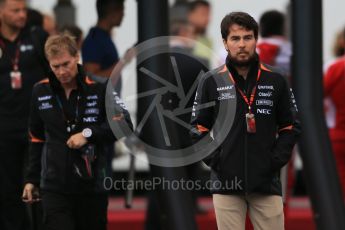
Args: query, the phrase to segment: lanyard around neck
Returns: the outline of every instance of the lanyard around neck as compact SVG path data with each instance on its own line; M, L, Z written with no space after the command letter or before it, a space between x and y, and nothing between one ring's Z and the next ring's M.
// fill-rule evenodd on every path
M261 74L261 67L260 69L259 67L258 72L255 85L252 89L252 90L249 100L248 98L244 92L237 86L236 82L233 77L230 71L228 71L230 80L232 81L236 88L238 90L245 102L248 106L249 113L251 113L251 106L254 100L255 95L257 87L257 84L260 78Z
M80 93L78 93L77 97L77 101L75 111L75 113L74 122L72 118L68 116L69 113L67 111L67 97L65 102L64 104L59 95L56 95L56 98L59 106L63 113L63 116L64 120L68 125L72 123L76 123L78 119L79 115L79 109Z

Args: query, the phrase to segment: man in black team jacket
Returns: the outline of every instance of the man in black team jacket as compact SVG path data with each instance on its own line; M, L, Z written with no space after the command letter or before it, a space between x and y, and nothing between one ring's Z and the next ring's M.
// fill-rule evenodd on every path
M244 229L247 209L255 229L270 229L279 230L284 229L283 201L281 195L281 183L279 178L280 170L289 160L300 129L295 117L296 108L292 93L283 76L268 66L260 62L258 56L255 52L258 33L258 26L255 20L247 13L239 12L233 12L224 17L221 24L221 31L224 45L228 55L225 65L205 75L199 83L197 94L194 104L196 110L192 115L192 135L195 142L209 134L218 132L212 127L217 117L220 101L225 100L236 100L236 111L233 124L229 132L217 150L204 160L211 168L211 181L220 183L212 183L211 189L216 215L218 230L233 229ZM215 106L202 109L197 108L208 102L215 102ZM218 81L222 78L229 81Z
M34 86L29 124L29 133L31 140L29 155L29 164L25 179L26 184L23 193L23 199L30 203L36 201L35 188L40 187L41 193L44 219L43 224L45 229L64 229L68 230L83 229L106 229L107 205L107 194L104 187L104 180L106 176L106 159L104 147L108 144L114 142L115 138L107 121L105 109L105 85L92 82L83 72L82 68L78 64L79 59L77 46L73 38L66 34L51 36L45 44L45 52L51 68L52 72L48 79L42 81ZM118 104L114 107L119 110L113 123L123 119L131 126L131 122L127 111L115 92L113 92L114 103Z

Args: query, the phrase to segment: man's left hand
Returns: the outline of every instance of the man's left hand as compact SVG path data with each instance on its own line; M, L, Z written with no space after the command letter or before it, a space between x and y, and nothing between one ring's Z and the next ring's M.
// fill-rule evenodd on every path
M87 143L87 139L83 136L81 132L80 132L78 133L77 133L73 135L68 139L67 144L69 148L74 149L78 149L80 148Z

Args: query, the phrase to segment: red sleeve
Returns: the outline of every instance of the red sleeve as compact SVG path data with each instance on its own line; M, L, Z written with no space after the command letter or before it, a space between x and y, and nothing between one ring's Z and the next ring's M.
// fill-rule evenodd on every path
M269 65L274 65L275 63L275 59L278 54L279 50L279 47L275 45L266 43L262 43L257 46L260 59L263 63L265 63Z
M332 90L340 80L341 77L345 76L345 59L342 59L329 67L323 79L324 91L324 96L328 96Z

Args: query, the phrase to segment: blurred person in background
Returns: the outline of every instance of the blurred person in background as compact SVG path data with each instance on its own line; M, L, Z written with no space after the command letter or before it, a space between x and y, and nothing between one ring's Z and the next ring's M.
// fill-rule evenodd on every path
M27 12L27 21L26 26L29 27L38 27L43 28L43 16L38 10L32 9L28 9Z
M333 52L333 58L326 62L323 67L324 72L325 74L329 67L337 61L339 60L337 59L345 54L345 27L337 33L334 40L332 54Z
M49 35L53 35L57 34L57 27L56 22L53 16L52 16L48 14L43 14L43 28Z
M259 32L261 37L258 42L257 49L259 56L261 61L269 65L280 68L284 73L285 75L290 77L291 68L290 63L291 63L292 47L290 41L286 38L285 33L285 15L277 10L271 10L266 12L260 17L259 24Z
M194 48L194 54L198 57L208 60L208 69L211 64L212 46L213 47L212 41L207 35L207 28L209 24L211 13L211 6L208 1L200 0L189 2L188 6L187 19L190 24L195 27L195 38L197 42Z
M82 46L82 58L86 72L89 73L94 80L103 82L110 77L112 71L119 60L119 55L116 47L112 39L112 29L115 27L120 26L124 15L124 0L97 0L96 4L98 19L96 26L91 28L86 36ZM116 86L116 91L121 95L121 87L122 83L120 78Z
M342 30L337 33L336 38L334 44L333 51L333 55L336 57L340 57L344 55L345 53L345 28L342 29Z
M344 197L345 195L345 99L344 101L345 95L345 54L339 57L330 64L326 71L323 79L324 93L325 100L324 100L326 119L327 125L329 129L329 133L338 173ZM345 41L345 29L342 34Z
M0 128L1 132L0 137L0 186L1 190L0 195L0 229L5 230L11 230L28 229L29 225L25 207L20 197L23 184L23 175L24 161L26 157L28 149L28 143L27 126L29 114L29 106L33 85L44 78L44 69L41 58L40 53L42 53L45 37L35 36L39 33L33 33L30 29L26 27L27 15L26 0L0 0L0 19L1 23L0 32Z

